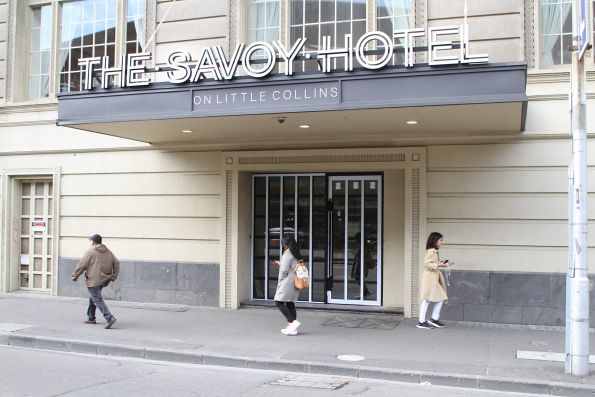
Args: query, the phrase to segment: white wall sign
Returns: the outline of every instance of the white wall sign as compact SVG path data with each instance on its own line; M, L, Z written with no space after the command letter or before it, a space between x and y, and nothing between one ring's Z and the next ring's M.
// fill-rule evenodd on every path
M427 57L429 66L486 63L489 59L487 54L471 55L470 50L467 24L449 26L395 30L391 37L384 32L376 31L365 33L354 45L351 33L345 35L345 48L331 48L332 39L329 35L322 37L322 49L316 54L306 54L305 58L318 60L322 73L329 73L333 71L334 59L343 60L343 71L354 71L354 58L364 69L373 70L381 69L390 63L393 58L396 40L402 43L395 47L404 49L403 67L413 67L415 63L414 51L416 38L425 37L427 42ZM256 42L249 44L238 44L228 59L222 46L204 47L196 59L187 51L174 51L169 54L165 67L168 82L176 84L197 83L208 78L218 81L234 79L240 64L247 75L256 78L262 78L271 74L279 62L283 64L279 68L287 77L294 74L294 63L299 54L303 52L307 39L302 37L289 48L277 40L271 44L264 42ZM109 88L111 80L120 87L149 86L153 81L151 72L159 72L159 66L150 72L145 65L152 60L152 54L148 53L123 55L120 66L109 68L109 57L80 58L78 62L85 74L84 90L92 90L95 77L99 77L103 89ZM372 44L383 50L381 54L367 56L365 52ZM445 37L457 35L460 41L454 42ZM453 47L459 45L458 51Z

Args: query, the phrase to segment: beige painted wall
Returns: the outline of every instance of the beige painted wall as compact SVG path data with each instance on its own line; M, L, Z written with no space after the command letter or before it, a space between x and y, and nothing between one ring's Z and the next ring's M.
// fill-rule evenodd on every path
M238 187L237 192L238 196L237 233L238 237L237 252L237 260L234 273L235 287L237 291L237 296L232 301L232 305L239 306L239 303L250 299L251 289L251 267L252 249L251 245L252 229L252 180L251 173L245 172L238 172Z
M7 58L8 26L9 8L7 0L0 0L0 103L5 102L6 92L6 80Z
M473 0L468 2L468 19L471 54L488 53L491 62L507 62L524 60L524 18L523 14L524 6L523 0ZM458 25L463 23L464 0L427 0L427 6L428 26L441 26Z
M428 147L428 228L444 233L446 243L441 254L455 261L457 269L476 270L546 272L565 273L567 265L567 166L570 162L571 150L569 138L556 140L528 141L511 144L434 146ZM592 193L595 189L594 149L592 143L589 147L589 186ZM595 246L595 226L589 224L589 251ZM595 200L591 197L589 201L589 219L592 223L595 218ZM595 271L595 258L589 254L590 270Z
M384 172L384 200L383 229L384 233L383 244L383 306L390 307L403 307L405 300L405 186L405 174L404 170L390 170Z
M0 157L0 169L45 168L57 167L62 170L59 231L60 232L60 257L78 257L88 244L87 237L95 232L104 235L106 241L120 259L200 262L219 263L221 259L222 215L220 210L221 194L220 158L218 153L151 151L76 153L9 156Z
M227 52L229 42L228 38L230 33L229 2L218 0L184 0L175 2L170 10L171 1L158 1L157 5L156 22L161 21L166 12L170 9L169 13L157 33L154 57L157 65L164 65L169 54L176 50L189 51L196 60L202 48L217 45L221 45ZM164 74L157 74L156 79L165 80Z

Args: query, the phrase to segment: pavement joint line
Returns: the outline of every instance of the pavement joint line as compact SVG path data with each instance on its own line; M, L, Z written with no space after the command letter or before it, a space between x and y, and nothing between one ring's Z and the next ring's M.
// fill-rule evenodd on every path
M228 367L245 368L352 377L422 384L428 383L440 386L454 386L462 388L546 394L561 396L578 396L588 392L595 395L595 385L504 377L498 377L486 375L470 375L406 370L356 365L338 364L295 360L255 358L229 355L220 355L209 353L199 353L180 350L159 349L72 339L56 338L7 332L0 332L0 345L21 347L44 350L78 353L90 353L98 356L129 357L165 362L177 362Z

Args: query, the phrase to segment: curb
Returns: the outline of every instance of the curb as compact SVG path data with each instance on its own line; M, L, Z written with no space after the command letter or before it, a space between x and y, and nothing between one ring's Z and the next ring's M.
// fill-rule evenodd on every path
M595 386L586 384L544 381L481 375L468 375L384 368L292 360L251 358L247 357L197 353L192 351L146 348L81 340L56 338L0 332L0 345L46 350L106 356L137 358L156 361L240 368L321 374L329 375L433 385L477 389L576 397L595 396Z

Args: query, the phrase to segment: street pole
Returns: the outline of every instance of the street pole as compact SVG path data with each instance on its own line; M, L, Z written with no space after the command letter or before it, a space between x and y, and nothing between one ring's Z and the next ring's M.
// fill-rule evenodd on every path
M589 288L587 254L588 246L587 231L587 163L586 98L586 78L584 66L584 57L579 56L580 52L577 32L579 24L578 16L579 0L573 0L574 37L575 41L572 52L571 91L572 167L571 181L572 185L572 210L569 216L572 232L569 249L572 253L572 263L568 270L567 283L567 300L566 304L567 318L571 321L566 323L566 373L583 377L589 375Z

